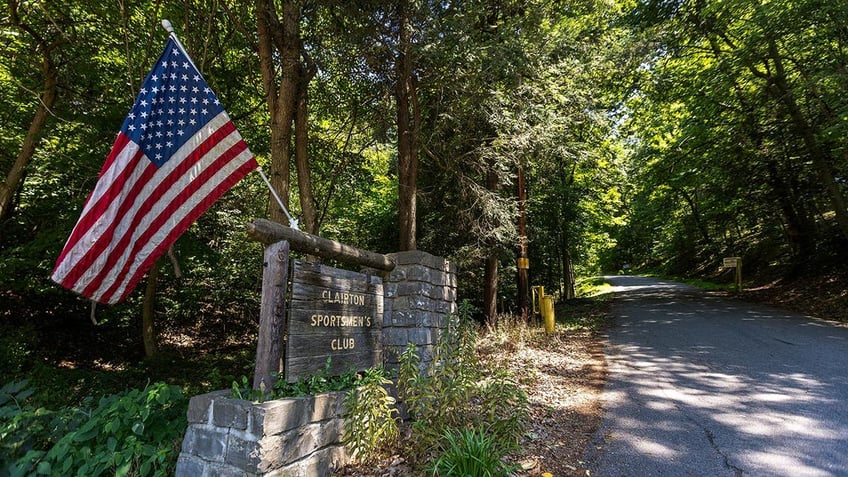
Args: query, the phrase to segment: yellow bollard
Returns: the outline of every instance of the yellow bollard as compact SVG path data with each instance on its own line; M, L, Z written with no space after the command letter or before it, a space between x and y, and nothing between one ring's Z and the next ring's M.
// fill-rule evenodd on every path
M532 286L533 298L533 312L536 313L541 314L545 332L552 333L555 331L555 317L553 300L553 296L544 294L544 286Z
M553 333L555 330L555 317L553 300L553 296L549 295L543 295L541 298L541 307L544 324L545 333Z

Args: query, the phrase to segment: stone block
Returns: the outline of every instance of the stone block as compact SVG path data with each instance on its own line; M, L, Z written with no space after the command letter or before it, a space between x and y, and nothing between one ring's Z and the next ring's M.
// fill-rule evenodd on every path
M187 418L189 423L210 423L212 404L215 399L229 395L232 392L227 390L222 390L195 396L193 396L190 400L187 412Z
M391 327L391 328L383 328L383 343L384 349L388 349L391 347L405 347L409 341L406 328Z
M400 282L406 280L406 275L407 271L406 267L400 266L396 266L396 268L391 272L387 278L386 283L395 283Z
M432 255L419 250L414 250L410 251L406 251L388 254L395 260L397 268L406 265L412 265L425 264Z
M412 310L429 311L436 311L435 302L431 299L427 297L423 296L408 296L407 299L407 305L408 309Z
M197 456L204 460L211 462L223 462L225 455L225 450L227 443L227 431L214 428L204 428L195 426L189 428L183 443L183 452Z
M260 443L254 440L246 439L235 434L229 434L227 441L226 452L224 458L224 462L247 472L257 472L260 466L262 458L260 450L261 448Z
M319 448L322 440L320 432L323 427L321 423L313 423L291 431L282 436L281 445L279 451L280 461L285 463L298 461L312 453Z
M397 284L397 292L399 297L404 296L422 296L429 297L431 294L434 287L430 284L425 282L412 282L408 281Z
M207 468L207 472L204 477L258 477L258 474L244 471L235 467L225 464L210 464Z
M426 363L428 364L433 361L435 353L435 347L432 345L424 345L419 347L418 351L421 363Z
M307 458L289 465L272 474L270 474L266 477L326 477L334 474L334 472L350 462L350 454L342 447L333 446L319 450Z
M391 298L396 296L398 291L398 283L388 283L384 284L384 296L388 298Z
M311 422L318 422L336 418L339 414L342 407L342 403L347 391L338 391L325 393L314 396L314 402L313 411L311 417Z
M420 347L426 345L432 344L433 342L431 330L428 328L416 328L407 330L409 341L416 344L416 346Z
M194 445L195 437L195 429L198 425L189 424L184 435L181 447L181 455L195 455Z
M219 397L213 400L212 411L212 423L216 426L243 430L247 429L248 421L248 416L253 403L249 401L236 399L230 399L223 397Z
M445 287L444 290L444 299L447 301L451 302L455 302L457 299L457 292L455 288Z
M423 283L430 284L432 270L428 268L419 266L411 266L407 271L407 277L405 283Z
M454 308L454 302L442 301L435 301L435 311L440 314L446 314L451 313Z
M279 434L309 423L311 412L311 399L303 397L284 399L255 404L251 408L250 433L259 437Z
M193 456L185 454L181 454L178 459L175 469L175 477L196 477L204 475L205 462Z

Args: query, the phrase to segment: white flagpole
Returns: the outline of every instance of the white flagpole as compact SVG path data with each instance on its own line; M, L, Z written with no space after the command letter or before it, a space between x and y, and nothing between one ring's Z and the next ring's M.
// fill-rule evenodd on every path
M289 222L289 226L295 230L299 230L298 224L298 220L294 219L290 214L275 190L274 189L260 166L257 170L273 196L285 214Z
M295 230L299 230L298 221L292 217L279 196L272 186L269 180L264 173L261 167L258 167L257 170L278 204L286 216L289 222L289 226ZM187 52L179 40L170 21L164 18L161 22L163 27L169 34L183 51L186 51L186 56L194 68L198 70L189 56Z

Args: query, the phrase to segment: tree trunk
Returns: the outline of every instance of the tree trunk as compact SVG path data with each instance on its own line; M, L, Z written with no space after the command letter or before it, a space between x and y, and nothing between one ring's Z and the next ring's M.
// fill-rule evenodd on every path
M308 105L307 101L308 83L311 78L310 71L303 71L298 97L295 124L295 160L297 175L299 196L302 213L302 220L305 231L317 236L319 227L317 209L313 194L307 147L308 143Z
M408 1L401 0L398 5L398 49L395 66L396 80L394 92L397 108L398 158L398 208L399 246L401 251L416 249L417 176L418 168L417 145L417 108L416 91L413 79L411 41L412 43L412 28Z
M282 5L282 18L278 17L273 2L269 0L256 0L258 45L264 88L271 119L271 151L270 182L287 208L289 204L290 184L290 168L293 122L295 117L298 86L300 71L300 42L299 33L300 7L293 0L285 0ZM288 221L283 211L271 196L269 217L274 221L284 223ZM274 57L280 57L282 68L278 84Z
M487 323L493 326L497 324L497 299L498 277L498 269L499 261L497 256L493 252L486 260L484 276L484 310Z
M492 241L487 244L488 257L486 259L484 278L484 310L487 322L493 325L497 324L497 307L498 269L499 261L497 251L498 244ZM487 190L495 193L499 187L497 173L494 168L494 164L489 164L487 168L485 181Z
M697 229L701 235L705 245L711 245L713 242L706 227L701 219L699 211L695 202L694 198L681 188L676 190L681 196L687 204L689 206L693 220Z
M564 249L563 264L563 276L565 292L563 298L567 300L576 298L576 293L575 289L576 281L575 273L572 258L567 248Z
M142 325L142 334L145 353L145 356L149 357L155 355L157 351L157 345L154 324L156 290L158 279L161 260L157 260L151 268L148 275L143 304Z
M13 206L13 199L21 184L27 167L34 155L36 146L51 109L55 105L57 96L58 71L50 56L52 51L48 50L43 52L41 70L44 81L43 90L39 98L39 103L29 127L20 150L4 182L0 184L0 221L10 216Z

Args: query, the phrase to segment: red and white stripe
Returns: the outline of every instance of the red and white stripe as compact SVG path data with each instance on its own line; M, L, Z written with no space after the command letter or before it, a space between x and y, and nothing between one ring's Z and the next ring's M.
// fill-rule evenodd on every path
M125 298L156 260L204 211L231 187L258 165L228 116L223 112L202 128L175 153L161 168L157 168L127 136L119 134L102 170L97 184L87 201L80 218L56 263L52 279L63 286L101 303L117 303Z

